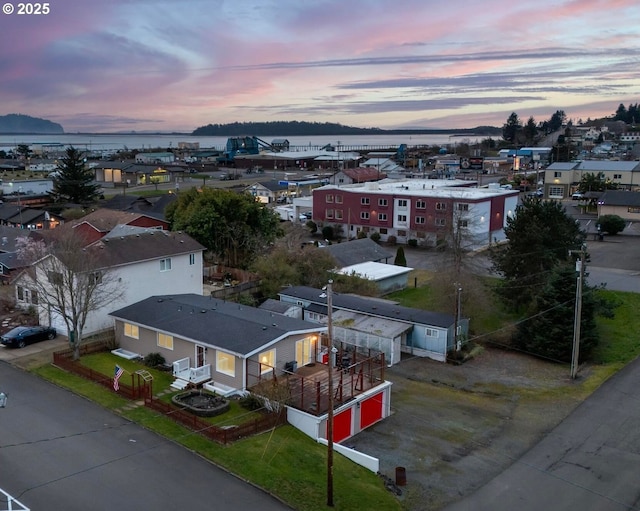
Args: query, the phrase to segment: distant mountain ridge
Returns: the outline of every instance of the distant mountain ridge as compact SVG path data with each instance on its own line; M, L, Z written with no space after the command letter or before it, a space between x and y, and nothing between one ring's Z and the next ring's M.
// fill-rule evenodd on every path
M64 130L61 125L45 119L32 117L27 115L17 114L9 114L0 117L0 134L63 134Z
M501 136L502 128L487 126L465 129L421 129L417 128L405 129L384 130L379 128L362 128L347 126L335 123L302 122L298 121L273 121L271 122L238 122L227 124L211 124L197 128L190 134L194 136L245 136L249 135L270 136L311 136L334 135L392 135L396 134L403 135L434 134L457 135Z

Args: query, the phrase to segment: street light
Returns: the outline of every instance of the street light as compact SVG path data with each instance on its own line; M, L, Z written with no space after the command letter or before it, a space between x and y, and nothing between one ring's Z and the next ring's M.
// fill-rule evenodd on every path
M6 407L7 400L8 396L4 392L0 392L0 408L2 408Z

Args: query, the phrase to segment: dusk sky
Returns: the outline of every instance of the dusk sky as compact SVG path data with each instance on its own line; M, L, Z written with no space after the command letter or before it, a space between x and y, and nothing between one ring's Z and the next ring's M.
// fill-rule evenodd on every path
M502 126L512 111L525 123L532 114L536 121L548 120L557 109L575 121L612 115L619 104L640 103L640 5L637 0L540 0L536 1L464 0L231 0L51 0L49 15L0 14L3 45L0 51L0 114L19 113L48 119L61 124L67 132L160 131L191 131L201 125L249 121L289 121L332 122L361 127L396 128L456 128L483 125Z

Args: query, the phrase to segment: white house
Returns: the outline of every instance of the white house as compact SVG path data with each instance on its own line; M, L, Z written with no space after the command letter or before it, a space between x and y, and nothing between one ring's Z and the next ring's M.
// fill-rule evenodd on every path
M203 246L187 235L180 232L169 232L150 229L141 233L135 231L129 235L117 237L106 237L91 244L84 249L97 255L96 277L100 278L101 272L110 272L109 280L121 283L121 296L104 307L89 314L86 325L83 331L84 336L113 327L113 319L107 315L115 309L127 306L150 296L171 292L180 293L192 293L203 295ZM36 300L31 300L31 305L38 306L40 324L54 326L61 335L69 335L63 317L44 303L44 299L36 295ZM28 296L33 297L34 286L29 273L25 272L20 276L17 285L23 289L32 289ZM46 265L46 258L55 256L49 255L34 265L37 278L47 278L42 270Z

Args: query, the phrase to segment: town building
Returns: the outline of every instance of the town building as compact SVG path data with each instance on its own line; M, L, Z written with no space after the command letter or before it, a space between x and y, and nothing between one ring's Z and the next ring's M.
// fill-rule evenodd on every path
M640 187L640 161L600 160L584 160L569 162L554 162L544 170L544 197L550 199L563 199L571 196L578 186L585 174L601 175L603 180L615 183L619 188L631 191L637 191Z
M472 188L475 182L455 180L407 179L388 180L343 186L327 185L313 190L313 220L320 225L333 225L348 238L354 238L361 231L368 235L378 232L382 241L394 241L405 244L414 239L419 246L434 246L448 241L454 232L461 232L469 249L478 249L486 246L490 243L504 239L504 229L508 217L514 214L518 199L518 191L502 189L496 185L485 188Z

